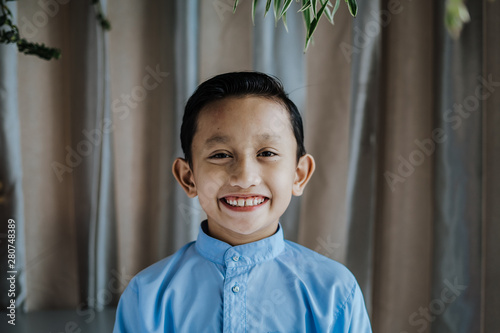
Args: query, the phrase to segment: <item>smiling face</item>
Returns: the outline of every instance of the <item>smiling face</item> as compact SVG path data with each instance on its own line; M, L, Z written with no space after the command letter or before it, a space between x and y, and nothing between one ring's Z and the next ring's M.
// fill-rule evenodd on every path
M211 236L234 245L251 242L270 236L276 231L279 219L288 206L292 195L301 195L304 188L314 169L314 162L311 156L306 154L297 161L297 143L291 127L288 112L278 103L266 98L252 96L250 97L233 97L214 102L203 108L198 117L196 131L192 144L192 170L184 159L177 159L173 167L174 175L190 197L198 196L201 205L207 215L209 232Z

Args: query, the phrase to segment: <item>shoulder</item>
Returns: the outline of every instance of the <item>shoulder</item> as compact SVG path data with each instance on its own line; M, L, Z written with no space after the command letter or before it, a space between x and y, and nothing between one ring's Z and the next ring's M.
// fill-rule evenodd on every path
M286 240L285 250L283 254L284 258L293 264L301 268L305 269L305 273L309 273L323 279L329 279L333 281L341 281L348 285L352 288L356 284L356 280L354 276L347 267L340 263L299 244Z
M317 297L332 300L336 303L335 307L340 310L347 304L353 300L353 295L360 289L355 277L347 267L340 263L298 244L286 240L285 251L281 260L287 262L287 266L291 269L296 277L296 281L300 281L303 286L312 291Z
M299 290L305 290L309 298L314 298L316 304L322 304L319 308L320 315L325 317L332 316L332 324L335 327L334 332L371 332L369 321L362 293L358 283L356 279L349 269L342 264L296 243L290 241L286 241L285 250L280 259L287 268L294 273L291 280L293 284L300 287Z

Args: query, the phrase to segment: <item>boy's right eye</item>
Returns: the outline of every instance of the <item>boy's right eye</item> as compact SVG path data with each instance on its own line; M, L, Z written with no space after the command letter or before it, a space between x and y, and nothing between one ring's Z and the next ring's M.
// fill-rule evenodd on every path
M212 155L208 158L213 159L218 159L228 158L232 157L228 154L224 153L217 153Z

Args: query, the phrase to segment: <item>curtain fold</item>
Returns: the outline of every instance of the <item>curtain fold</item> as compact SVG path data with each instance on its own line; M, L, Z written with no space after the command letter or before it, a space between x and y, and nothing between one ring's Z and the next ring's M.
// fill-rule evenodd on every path
M465 25L459 40L452 40L442 25L437 24L438 33L437 44L438 65L437 86L437 126L444 131L443 142L436 147L435 184L434 242L432 287L430 310L435 319L432 323L432 332L480 332L481 247L482 173L482 107L477 95L477 87L482 87L479 78L482 72L482 14L482 2L468 2L468 7L472 21ZM438 4L437 18L444 17L444 7ZM455 293L454 297L444 298L443 293L448 289Z
M500 45L497 32L500 31L500 2L484 1L483 10L484 20L483 31L484 35L483 58L483 70L482 77L487 81L496 83L484 88L481 91L489 97L484 101L482 106L483 120L482 124L483 128L483 169L482 194L484 202L482 215L483 219L482 229L483 241L482 252L483 256L482 267L482 273L483 277L481 295L482 302L481 310L483 321L481 327L483 333L495 333L500 326L500 317L498 313L500 306L500 287L498 283L500 279L500 261L497 256L500 251L500 225L499 221L500 211L500 176L498 172L500 168L500 114L499 110L500 102L500 63Z
M189 97L194 91L199 83L199 68L198 64L199 54L198 44L199 40L199 30L202 28L198 25L199 19L199 0L177 0L175 3L175 43L174 54L175 70L174 74L175 84L175 90L174 126L171 131L174 137L176 144L174 153L172 157L172 163L175 158L184 156L180 145L180 129L182 122L182 117L185 105ZM169 217L172 227L170 234L170 240L172 244L171 250L178 249L186 243L195 239L203 214L197 198L193 199L188 198L180 186L174 180L171 182L172 200L173 204L172 213Z
M428 332L430 322L424 321L422 325L419 309L427 307L430 300L430 274L432 254L432 224L433 204L432 193L433 183L432 168L434 156L432 149L434 107L433 74L435 70L433 59L433 5L429 2L415 2L403 1L396 7L392 1L384 1L379 12L382 28L382 72L380 77L381 93L378 150L378 179L374 258L372 320L374 331L379 332L391 331L410 332L418 330ZM426 151L421 151L424 144Z
M11 289L11 282L14 282L15 290L15 297L11 297L5 292L0 297L0 306L4 309L11 305L11 298L15 300L17 307L22 308L26 300L26 284L25 237L24 230L25 226L23 189L22 184L23 172L21 155L20 132L18 109L17 47L13 44L5 45L1 43L0 48L0 156L1 160L0 167L0 288L4 292ZM17 21L17 3L9 3L8 7ZM7 261L12 258L14 253L13 261ZM11 279L14 274L15 282Z
M346 263L357 278L364 295L369 311L371 310L371 301L373 274L374 229L376 214L377 173L378 121L380 114L380 68L381 46L381 25L379 17L372 14L380 12L380 1L359 1L359 10L357 18L353 23L352 43L350 48L354 47L351 60L350 114L349 157L349 169L346 194L348 241Z
M80 66L72 66L72 77L83 77L82 85L72 85L71 132L71 148L78 163L72 173L73 186L78 190L74 190L74 221L77 232L80 294L80 301L86 305L100 309L118 298L117 291L111 292L108 287L108 283L112 277L112 271L117 269L116 246L116 225L114 187L114 164L112 152L112 123L109 90L109 69L107 55L107 43L104 29L98 24L94 8L87 3L70 3L71 17L80 22L73 31L72 49L80 49L83 41L83 52L72 54L72 61ZM100 1L105 12L107 1ZM107 294L106 299L101 295Z

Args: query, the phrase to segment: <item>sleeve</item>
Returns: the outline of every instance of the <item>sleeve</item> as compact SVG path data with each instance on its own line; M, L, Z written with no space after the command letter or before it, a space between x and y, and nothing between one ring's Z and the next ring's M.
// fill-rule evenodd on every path
M350 323L348 331L350 333L372 333L372 329L362 293L358 284L356 282L353 298L351 305L350 314Z
M343 310L338 315L335 320L331 333L372 333L372 330L369 317L367 312L362 293L358 284L356 282L343 306Z
M140 312L140 308L136 278L133 278L123 293L120 299L117 309L114 326L113 333L126 333L145 332L142 328L139 314Z

